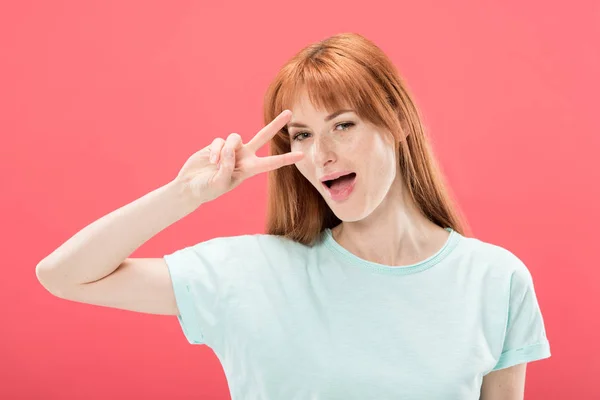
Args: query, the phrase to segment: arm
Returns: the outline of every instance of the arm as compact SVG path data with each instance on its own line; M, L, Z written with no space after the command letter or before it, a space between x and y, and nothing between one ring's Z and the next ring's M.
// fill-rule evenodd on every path
M200 205L185 194L183 182L174 180L169 183L118 209L100 218L81 230L36 265L36 275L41 284L50 292L58 297L87 303L114 307L137 311L164 314L178 314L166 264L163 259L138 259L126 258L145 242L162 230L195 210Z
M524 400L524 392L526 372L526 362L510 367L493 371L484 376L481 391L480 400Z
M90 224L68 240L36 266L37 278L48 291L59 297L88 303L151 313L178 314L172 282L166 262L161 259L138 259L126 258L136 249L160 231L192 212L202 204L214 199L238 186L244 180L259 173L266 172L298 162L304 156L302 152L287 153L266 157L256 157L256 151L276 135L291 118L291 114L287 109L257 133L246 145L238 133L232 133L224 140L218 137L208 146L191 155L173 181L118 209Z

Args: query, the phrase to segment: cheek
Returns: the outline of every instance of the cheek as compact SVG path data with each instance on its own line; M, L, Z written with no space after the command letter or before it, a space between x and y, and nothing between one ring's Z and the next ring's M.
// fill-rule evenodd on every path
M312 182L312 178L309 171L311 170L308 161L306 161L306 156L303 160L295 164L296 167L301 174L308 180Z
M369 164L373 167L372 173L380 177L380 180L394 179L393 178L396 172L395 157L395 153L393 145L385 141L379 136L372 144L371 151L377 155L370 157Z
M339 153L351 155L354 157L360 157L371 152L373 147L373 143L368 140L366 140L368 133L364 132L354 132L351 136L347 136L342 138L337 145L339 149Z

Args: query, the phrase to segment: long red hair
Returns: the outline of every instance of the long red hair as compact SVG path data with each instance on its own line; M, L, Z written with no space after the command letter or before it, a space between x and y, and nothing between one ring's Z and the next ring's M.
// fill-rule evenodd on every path
M425 216L440 227L450 227L463 235L470 234L470 230L450 196L441 171L434 157L417 108L405 84L391 61L384 52L371 41L356 33L344 33L335 35L306 47L289 60L280 70L268 88L264 100L264 124L268 124L285 109L291 109L302 88L307 89L310 101L316 108L332 111L347 107L354 109L359 117L391 132L397 145L396 149L403 181L410 196ZM266 233L283 236L307 245L312 245L325 228L333 228L341 222L335 215L317 190L299 171L294 164L268 172L268 195ZM286 126L270 140L270 156L290 152L290 140Z

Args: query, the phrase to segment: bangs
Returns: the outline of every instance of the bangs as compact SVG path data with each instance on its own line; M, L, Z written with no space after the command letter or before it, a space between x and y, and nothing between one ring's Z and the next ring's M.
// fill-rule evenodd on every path
M331 112L345 108L354 109L359 117L378 125L383 122L378 116L381 112L378 106L382 98L386 97L383 89L377 85L373 85L375 77L364 64L339 56L334 59L323 57L310 57L297 64L292 63L287 71L282 74L274 105L277 114L286 109L292 109L305 89L309 99L317 110ZM287 128L282 130L287 134Z

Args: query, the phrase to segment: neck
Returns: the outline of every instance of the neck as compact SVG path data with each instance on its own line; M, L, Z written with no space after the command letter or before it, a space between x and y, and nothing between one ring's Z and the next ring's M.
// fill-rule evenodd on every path
M393 184L382 203L367 217L359 221L349 222L344 222L332 229L333 238L341 245L354 254L366 260L390 266L410 265L424 260L437 252L444 245L450 233L429 220L418 208L407 193L403 186L399 184Z

